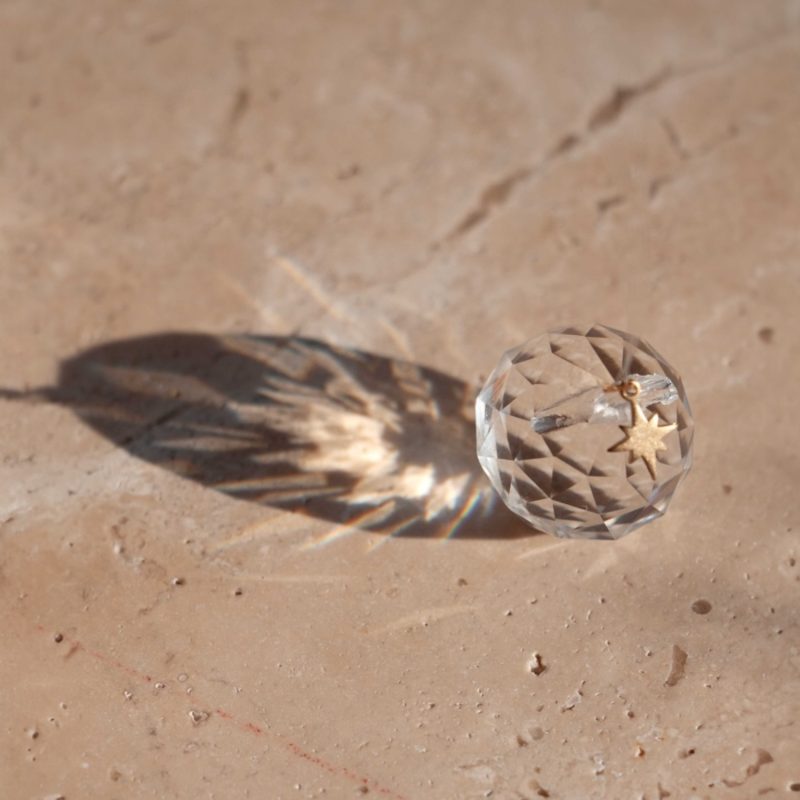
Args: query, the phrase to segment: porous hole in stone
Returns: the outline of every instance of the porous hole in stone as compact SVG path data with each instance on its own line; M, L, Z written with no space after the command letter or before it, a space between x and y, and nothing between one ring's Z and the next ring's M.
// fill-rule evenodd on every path
M774 336L774 329L768 326L764 326L758 330L758 337L764 344L768 344L772 343Z
M712 606L710 602L704 599L698 599L693 602L691 606L691 610L695 613L700 615L704 615L710 612L712 608Z

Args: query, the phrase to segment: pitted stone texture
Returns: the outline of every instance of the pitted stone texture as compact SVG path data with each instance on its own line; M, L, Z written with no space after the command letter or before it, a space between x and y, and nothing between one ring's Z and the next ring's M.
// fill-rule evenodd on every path
M476 400L477 458L505 504L535 528L560 537L596 539L619 538L663 514L691 464L693 421L683 384L675 369L647 343L633 335L598 324L561 328L533 339L505 353ZM676 424L676 429L663 437L664 449L658 452L655 480L642 459L630 460L627 453L610 451L625 437L620 427L632 425L631 406L615 387L634 378L642 387L639 403L648 418L656 412L664 424Z

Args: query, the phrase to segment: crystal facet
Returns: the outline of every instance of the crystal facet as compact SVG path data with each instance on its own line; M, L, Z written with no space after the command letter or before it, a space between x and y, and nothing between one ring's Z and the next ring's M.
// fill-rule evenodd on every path
M476 400L477 453L482 468L507 506L537 529L562 537L593 539L619 538L664 513L677 486L690 469L693 428L691 411L680 376L661 355L639 337L601 325L564 327L533 339L504 354ZM638 422L659 429L657 452L637 458L638 448L620 446L626 437ZM635 403L625 397L619 387L634 381L638 392Z

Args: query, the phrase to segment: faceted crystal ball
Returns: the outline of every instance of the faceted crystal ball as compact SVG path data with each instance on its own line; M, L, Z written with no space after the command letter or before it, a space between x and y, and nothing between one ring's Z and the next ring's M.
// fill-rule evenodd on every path
M665 513L675 489L690 469L693 429L691 411L680 376L654 348L637 336L597 324L562 328L539 336L504 354L476 400L477 453L482 467L505 504L535 528L560 537L595 539L619 538ZM639 394L633 399L621 389L633 385Z

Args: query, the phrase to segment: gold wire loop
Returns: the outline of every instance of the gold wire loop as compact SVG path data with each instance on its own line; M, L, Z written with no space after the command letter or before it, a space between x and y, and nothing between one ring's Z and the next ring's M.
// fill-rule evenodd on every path
M637 380L628 380L620 386L620 391L623 397L628 400L635 400L641 392L641 387Z

